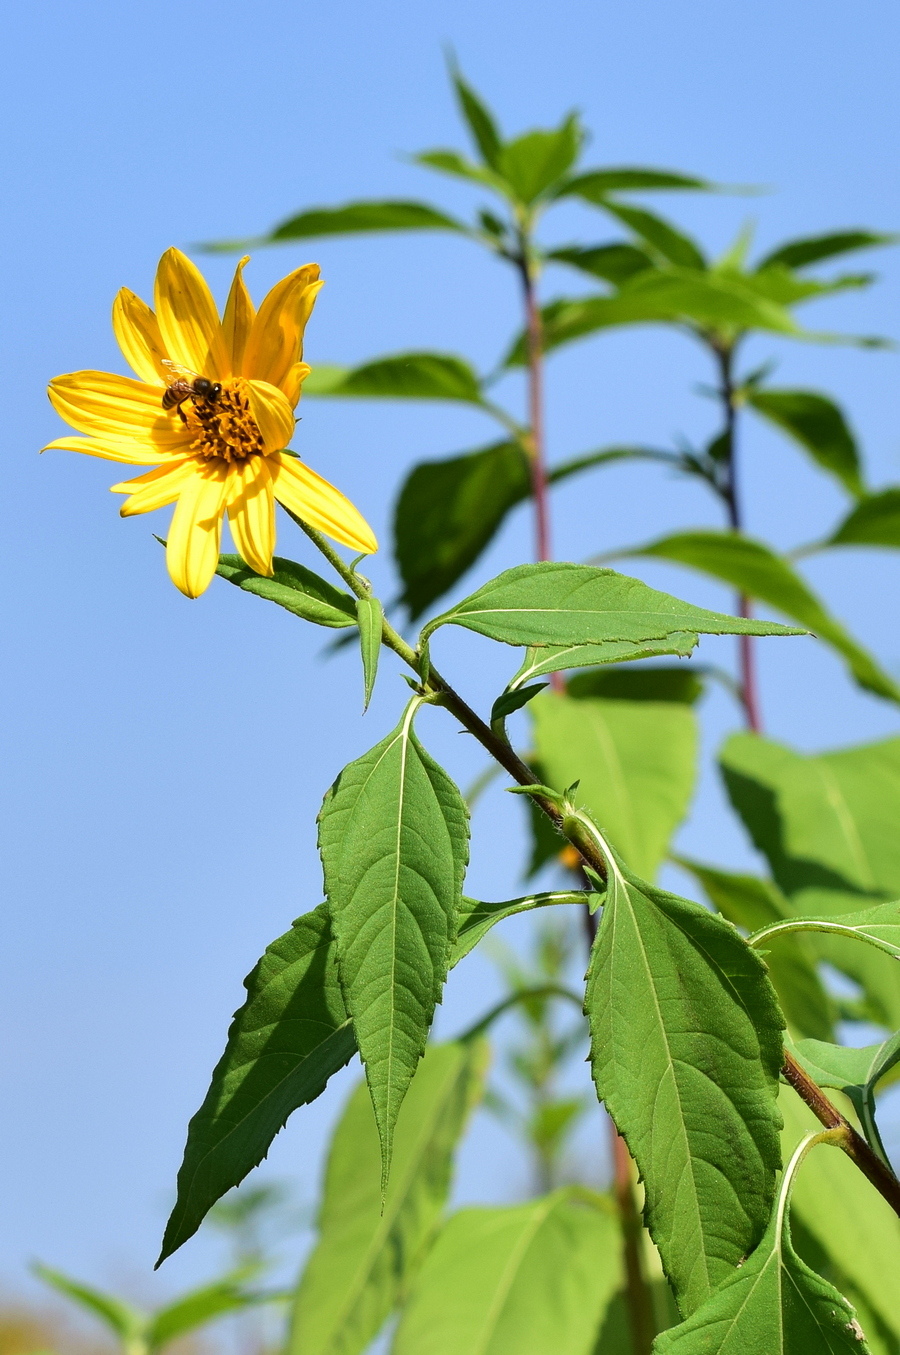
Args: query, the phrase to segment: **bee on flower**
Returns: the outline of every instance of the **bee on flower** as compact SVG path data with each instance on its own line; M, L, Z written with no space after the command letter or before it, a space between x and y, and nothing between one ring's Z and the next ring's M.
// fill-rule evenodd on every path
M246 257L239 262L221 321L208 285L191 260L174 247L163 254L155 278L155 312L125 287L115 298L112 320L116 338L137 379L91 370L56 377L49 385L50 402L65 421L86 436L57 438L44 449L72 450L136 466L154 466L147 473L112 486L112 491L128 495L120 515L129 516L176 504L167 539L166 561L172 581L187 597L198 597L208 586L216 570L225 513L238 553L254 572L272 577L276 500L309 525L359 553L374 553L378 542L364 518L343 494L287 450L295 428L294 411L310 368L302 361L303 333L321 283L318 265L304 265L276 284L256 311L242 278Z

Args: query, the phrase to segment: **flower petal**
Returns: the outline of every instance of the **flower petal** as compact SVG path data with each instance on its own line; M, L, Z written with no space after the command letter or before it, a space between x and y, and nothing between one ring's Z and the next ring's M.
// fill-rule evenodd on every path
M167 462L184 457L189 449L189 442L186 438L184 445L180 450L163 451L150 441L138 438L130 439L79 437L62 437L46 445L42 450L70 450L117 462L136 465L151 465L160 462Z
M256 313L255 308L243 280L243 270L250 257L245 255L238 263L228 298L222 323L222 328L224 343L230 358L230 370L232 374L241 374L242 368L243 356Z
M251 412L263 438L265 453L279 451L288 446L293 435L295 424L292 408L281 390L265 381L249 379L248 383Z
M156 317L150 307L127 288L121 288L115 299L112 312L112 324L118 343L128 363L141 379L157 387L165 385L167 371L161 363L166 354Z
M212 461L203 466L189 478L179 496L169 529L166 557L169 574L176 586L188 597L195 598L204 592L213 578L217 566L225 499L233 468L222 462Z
M110 487L111 492L126 494L130 496L120 508L120 516L125 517L145 513L168 505L175 501L193 476L198 473L199 467L196 459L190 458L171 465L164 465L132 480L119 483Z
M298 403L301 395L302 383L310 373L311 369L307 363L298 362L293 364L286 376L281 383L281 388L293 410Z
M237 465L237 473L229 484L228 515L232 536L239 553L249 567L262 576L271 577L274 573L272 559L275 543L275 506L270 469L264 457L252 457Z
M98 435L105 440L110 437L125 439L132 437L151 439L164 451L183 445L185 438L184 426L178 418L166 413L161 406L161 388L151 386L144 382L110 373L88 370L59 376L51 381L48 391L52 405L63 419L81 432Z
M311 526L352 549L369 554L378 550L378 543L369 525L350 501L333 486L296 458L281 451L267 458L272 472L276 499Z
M303 333L318 292L324 284L319 278L319 265L309 264L296 270L274 286L264 299L256 316L245 352L242 371L245 376L260 378L280 387L293 366L302 356Z
M204 278L194 264L179 250L171 248L162 256L157 270L155 286L156 313L161 334L170 358L194 372L216 380L229 374L229 363L215 302Z

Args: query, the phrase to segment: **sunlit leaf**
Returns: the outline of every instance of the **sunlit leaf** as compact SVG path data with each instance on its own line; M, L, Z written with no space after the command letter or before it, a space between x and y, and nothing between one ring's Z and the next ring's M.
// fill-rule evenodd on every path
M670 263L681 267L703 271L706 267L706 261L702 252L696 243L663 218L645 209L615 201L606 200L604 204L605 209L633 231L644 243Z
M781 919L767 927L758 935L780 935L787 932L802 931L814 932L860 940L876 947L896 959L900 959L900 902L889 902L845 914L827 913L820 916L813 914L804 914Z
M629 665L591 669L574 674L567 682L567 695L573 699L600 698L638 702L663 702L693 706L703 693L702 671L685 666L633 666Z
M147 1339L151 1352L219 1318L271 1301L271 1297L263 1292L248 1291L244 1286L242 1277L239 1273L193 1290L156 1312L147 1327Z
M865 230L848 230L799 239L785 243L764 257L756 267L761 270L776 264L792 269L799 269L855 250L896 243L898 237L892 234L876 233Z
M695 190L716 191L716 185L704 179L671 171L638 167L623 166L587 171L570 179L556 191L555 197L576 196L605 207L608 193L629 190Z
M603 1313L621 1281L621 1246L619 1228L604 1202L572 1187L517 1206L461 1209L445 1225L414 1283L392 1347L393 1355L460 1355L464 1352L496 1355L591 1355Z
M533 130L503 145L499 152L496 167L511 187L518 201L530 205L561 179L577 158L584 135L577 116L572 114L558 128L551 130Z
M746 392L746 401L759 413L784 431L805 449L822 468L835 476L850 493L860 498L865 492L856 442L840 408L829 398L819 393L799 390L775 390L750 387Z
M355 368L325 366L314 369L304 383L304 395L323 397L450 400L481 405L482 395L478 377L466 361L453 355L428 352L408 352L377 359Z
M375 684L381 650L383 622L383 611L380 601L371 595L357 600L357 616L359 629L364 679L364 710L368 708Z
M555 262L564 263L590 275L619 285L636 274L654 266L652 258L643 250L631 244L615 243L592 247L571 246L559 248L549 251L546 258Z
M416 230L449 230L455 232L467 232L466 226L427 204L412 201L388 200L354 202L335 208L324 207L308 209L281 222L266 236L208 243L201 247L208 252L234 252L248 248L289 242L293 240L357 233Z
M791 1046L791 1052L804 1069L820 1087L833 1088L844 1092L852 1102L867 1140L886 1164L890 1164L879 1134L875 1114L875 1087L900 1061L900 1032L877 1044L861 1047L850 1047L815 1039L804 1039Z
M36 1276L98 1318L124 1343L131 1341L140 1341L144 1334L148 1321L144 1314L117 1298L93 1287L72 1279L61 1272L36 1262L33 1267Z
M876 546L892 548L900 547L900 488L891 487L863 499L856 505L825 544L831 546L841 545L856 546Z
M432 150L418 153L411 157L413 163L490 188L498 192L504 192L504 182L493 169L484 167L474 162L467 157L452 149L437 148Z
M496 923L514 915L537 908L584 903L589 896L583 891L554 891L527 895L510 901L486 903L463 897L458 938L454 946L451 963L455 964L473 949L476 945ZM557 841L561 847L564 840L557 834Z
M318 1239L306 1266L295 1298L287 1347L287 1355L359 1355L377 1333L411 1281L436 1228L448 1194L454 1151L472 1109L479 1097L486 1069L487 1049L483 1042L431 1046L414 1079L396 1125L393 1172L383 1199L380 1188L380 1141L365 1083L356 1087L331 1141L318 1224Z
M451 66L451 78L461 113L471 132L477 147L487 165L496 167L500 154L502 142L497 125L492 113L480 97L464 78L458 68Z
M396 729L370 751L343 769L326 798L319 819L319 840L342 987L365 1068L382 1145L382 1187L388 1178L394 1129L399 1110L424 1049L433 1014L446 977L468 855L468 814L456 785L420 744L411 726L418 702L412 701Z
M510 683L510 687L518 687L550 673L587 667L592 668L599 663L620 663L651 657L670 655L688 657L699 642L699 635L688 632L673 632L663 639L643 642L621 641L609 641L603 644L553 646L529 648L521 667Z
M220 555L216 574L245 591L274 602L300 618L331 628L340 628L355 624L355 600L348 594L332 585L309 569L291 560L275 557L273 561L274 573L272 578L262 577L249 568L239 555Z

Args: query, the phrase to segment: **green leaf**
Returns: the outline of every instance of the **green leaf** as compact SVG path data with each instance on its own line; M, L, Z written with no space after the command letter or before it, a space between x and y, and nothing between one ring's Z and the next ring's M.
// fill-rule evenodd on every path
M808 237L788 242L766 255L757 266L759 271L775 265L781 265L790 269L799 269L855 250L896 243L898 236L858 229L824 234L819 236Z
M150 1322L147 1331L147 1339L150 1350L157 1350L172 1341L218 1318L272 1300L269 1295L247 1291L242 1285L242 1276L238 1274L199 1288L185 1295L156 1313Z
M548 1355L591 1355L603 1315L620 1282L621 1248L619 1229L604 1203L573 1187L517 1206L463 1209L451 1217L440 1233L413 1286L392 1347L392 1355L469 1355Z
M834 533L824 544L831 546L841 545L860 546L879 546L893 548L900 546L900 488L891 487L862 499L842 522Z
M433 1014L446 978L468 856L468 817L463 799L447 773L426 753L413 732L412 720L420 701L412 700L396 729L367 754L344 768L328 794L319 817L319 842L343 991L366 1072L382 1146L382 1188L387 1182L397 1114L424 1050Z
M665 655L689 656L699 642L698 634L688 632L673 632L662 640L641 642L623 641L609 641L603 644L533 647L528 649L521 667L510 683L511 688L519 686L537 677L554 672L593 666L599 663L618 663Z
M356 623L355 600L348 594L330 584L312 571L293 561L277 557L273 559L274 576L266 579L252 571L238 555L220 555L217 574L245 591L274 602L303 619L332 628L348 627Z
M488 187L496 192L505 193L505 185L503 180L493 169L482 167L453 149L437 148L432 150L418 153L411 157L413 163L456 177Z
M896 959L900 959L900 902L891 902L843 915L829 913L822 916L796 916L774 922L750 939L754 945L769 934L780 935L785 932L802 931L820 932L860 940L875 946Z
M528 206L558 183L577 158L584 136L578 117L572 113L558 128L551 130L534 130L502 146L495 167L511 187L518 201Z
M431 399L459 401L481 405L482 395L478 377L466 361L456 356L430 352L408 352L376 359L355 368L328 367L315 369L304 383L304 394L317 396L404 399Z
M62 1273L36 1262L32 1267L36 1275L59 1292L98 1318L124 1342L139 1341L143 1338L148 1321L143 1313L113 1296L70 1278Z
M732 1273L712 1296L680 1326L658 1337L653 1347L654 1355L763 1355L799 1355L806 1352L827 1355L867 1355L868 1348L854 1310L840 1293L799 1258L792 1244L788 1210L794 1177L809 1145L805 1140L786 1170L765 1236L736 1273Z
M654 266L651 257L643 250L634 245L614 243L595 247L572 246L554 249L545 256L548 260L568 264L580 271L618 285L637 274Z
M776 882L788 898L793 915L839 915L900 894L900 840L894 828L900 815L900 738L810 757L758 736L739 734L728 739L719 758L728 794L757 848L766 856ZM818 956L826 959L863 986L871 1005L871 1018L893 1029L900 1027L900 973L894 960L865 945L854 945L817 933L808 938Z
M697 748L697 724L692 711L681 703L584 697L575 700L558 693L548 693L533 702L534 742L542 772L550 784L562 788L578 782L577 801L586 807L616 851L634 871L647 879L653 879L666 855L671 837L685 816L694 789Z
M676 633L788 635L803 633L773 623L734 617L698 608L653 589L642 582L607 569L566 563L542 563L517 566L504 572L426 626L422 635L423 641L441 625L456 624L506 644L527 646L604 644L609 641L640 642L663 639Z
M877 1044L859 1048L848 1047L813 1039L804 1039L791 1046L791 1052L818 1085L843 1091L850 1099L857 1114L866 1139L886 1164L890 1166L877 1126L875 1114L875 1085L900 1062L900 1032Z
M615 201L606 200L603 205L606 210L637 234L639 238L671 264L703 272L706 268L706 261L702 252L695 242L664 219L645 209Z
M205 1101L190 1122L183 1163L178 1174L177 1200L166 1229L160 1263L192 1236L213 1204L264 1158L273 1139L294 1109L319 1097L331 1075L344 1066L356 1051L356 1042L338 983L335 951L327 907L322 905L295 921L290 931L272 943L246 980L247 1000L234 1017L224 1054L215 1069Z
M812 1236L837 1268L836 1280L849 1285L894 1333L900 1333L900 1289L895 1280L900 1271L900 1220L844 1152L818 1151L809 1156L796 1180L791 1203L792 1217ZM778 1101L784 1120L783 1151L787 1159L804 1135L822 1129L819 1123L793 1090L784 1086Z
M702 530L675 534L622 553L671 560L733 585L741 592L767 603L807 628L844 658L853 677L860 686L886 699L900 702L900 689L894 681L825 608L821 602L786 560L763 543L735 533Z
M506 719L509 715L522 708L548 686L546 683L537 683L530 686L508 689L502 693L493 704L490 719L492 724L497 721Z
M467 227L431 206L413 201L386 200L352 202L336 208L325 207L308 209L281 222L268 235L248 239L207 243L200 247L207 252L235 252L244 248L283 243L299 239L372 232L416 230L447 230L466 233Z
M838 1011L818 976L815 953L805 936L772 937L772 943L766 946L764 958L789 1028L797 1035L831 1040ZM790 903L772 882L751 875L734 873L708 866L679 855L674 857L675 862L697 878L714 907L733 924L752 932L790 915Z
M693 1312L762 1238L769 1216L780 1161L776 1097L782 1058L782 1017L763 965L730 924L696 904L659 890L620 870L610 856L610 881L588 972L586 1006L591 1030L592 1066L596 1086L638 1166L645 1188L645 1218L683 1314Z
M570 678L567 684L568 697L579 699L596 697L637 702L663 702L693 705L703 693L703 681L697 670L686 667L667 666L625 667L616 666L581 672Z
M502 143L493 115L472 87L466 81L457 67L451 65L451 77L461 113L471 132L477 147L486 165L497 168Z
M461 908L459 934L454 947L451 964L455 964L472 950L496 923L519 913L542 907L583 903L597 897L585 891L557 891L531 894L510 901L485 903L464 897ZM564 840L556 833L556 839L561 847Z
M357 616L359 629L364 679L364 711L368 708L375 684L381 650L383 621L383 611L380 601L371 595L357 600Z
M481 1040L468 1045L452 1044L429 1047L397 1120L392 1175L383 1199L380 1189L380 1141L364 1083L352 1094L331 1142L319 1221L319 1235L296 1294L286 1355L358 1355L376 1335L412 1279L438 1225L448 1194L454 1152L470 1113L480 1095L487 1062L487 1045Z
M556 193L555 197L578 196L596 205L607 206L607 196L610 192L630 190L694 190L717 191L717 186L707 180L670 171L637 167L624 166L588 171L568 180Z
M819 393L799 390L765 390L751 387L746 390L746 400L757 412L778 426L804 448L821 467L837 478L852 495L860 497L865 494L856 442L840 408L827 397Z
M415 619L462 576L485 549L512 508L531 494L528 462L519 444L506 440L458 457L419 464L411 471L401 489L394 515L395 554L404 586L403 600Z

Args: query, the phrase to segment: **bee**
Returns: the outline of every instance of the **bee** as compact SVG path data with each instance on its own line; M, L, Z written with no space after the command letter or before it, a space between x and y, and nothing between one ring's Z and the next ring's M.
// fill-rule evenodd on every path
M221 393L221 384L210 380L175 362L167 359L162 359L162 364L168 369L167 386L162 398L162 408L167 411L175 409L182 421L186 424L188 420L181 407L186 400L191 399L194 404L215 404Z

